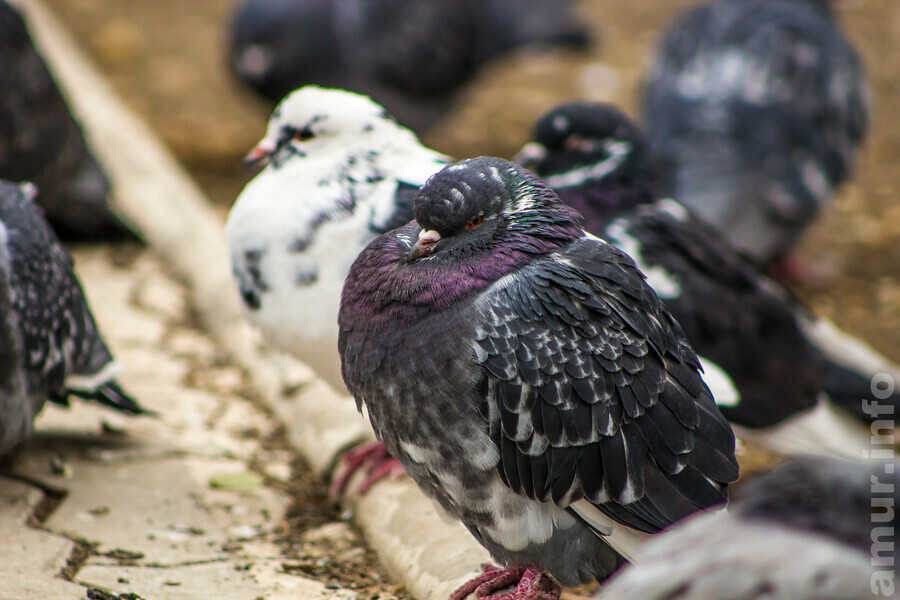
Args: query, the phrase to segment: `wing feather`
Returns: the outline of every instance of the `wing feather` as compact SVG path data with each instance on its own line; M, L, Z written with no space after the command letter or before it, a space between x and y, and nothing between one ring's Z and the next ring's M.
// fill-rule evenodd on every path
M698 371L699 364L681 332L628 257L611 246L585 238L562 253L524 267L511 281L485 292L484 324L479 327L476 353L498 411L488 428L500 451L499 471L504 482L516 492L565 507L585 497L617 521L647 532L656 531L698 509L725 502L726 484L737 478L733 434L716 407Z

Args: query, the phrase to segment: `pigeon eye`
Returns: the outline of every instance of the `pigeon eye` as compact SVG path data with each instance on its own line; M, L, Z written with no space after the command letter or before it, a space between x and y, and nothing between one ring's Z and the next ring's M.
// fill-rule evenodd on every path
M464 229L469 230L473 229L481 225L484 221L484 215L478 215L465 225Z
M305 126L305 127L297 131L293 138L299 141L306 141L311 139L316 136L309 126Z

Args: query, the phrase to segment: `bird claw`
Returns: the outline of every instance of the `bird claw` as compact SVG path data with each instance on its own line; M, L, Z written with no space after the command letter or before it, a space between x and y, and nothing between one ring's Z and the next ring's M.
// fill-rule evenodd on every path
M363 482L354 488L353 493L363 494L379 481L388 477L395 478L405 474L402 464L390 455L382 442L371 442L359 446L343 454L339 459L340 467L330 488L330 494L333 498L337 498L351 490L348 489L351 478L359 472L365 473L366 477Z
M560 587L542 572L532 567L521 567L504 568L486 563L481 566L484 572L466 583L451 594L449 600L463 600L472 593L477 598L483 598L489 600L560 600ZM504 589L514 584L516 587L511 591L497 594L493 593Z

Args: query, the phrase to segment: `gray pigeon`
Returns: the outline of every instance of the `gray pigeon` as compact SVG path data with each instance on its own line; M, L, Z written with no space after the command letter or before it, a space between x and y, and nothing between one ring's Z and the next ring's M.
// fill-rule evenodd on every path
M784 257L830 200L836 188L849 177L870 119L869 92L858 56L838 26L826 0L721 0L689 10L668 29L644 92L643 110L649 141L669 167L669 191L674 198L725 233L730 242L764 267Z
M33 44L22 16L6 0L0 0L0 96L0 177L12 181L32 181L41 191L38 201L58 235L64 238L92 239L129 237L133 235L110 209L107 203L109 184L103 171L87 148L81 131L45 64Z
M558 597L558 584L570 586L605 577L636 552L646 537L694 512L726 503L727 485L738 477L733 434L699 373L699 363L681 331L627 255L583 231L580 216L534 176L501 159L479 158L450 165L429 179L414 201L415 222L376 238L360 254L350 270L342 293L339 342L345 383L361 407L364 403L375 432L427 495L464 524L504 567L493 568L452 594L456 600L474 591L479 597L519 581L509 599Z
M371 96L406 126L421 133L450 108L456 92L473 77L486 62L510 50L525 45L549 45L581 48L589 42L587 31L572 18L571 0L457 0L449 3L444 0L248 0L239 6L233 19L231 35L231 65L240 79L271 100L278 100L296 88L310 84L343 88Z
M67 406L70 396L81 397L132 415L147 413L115 381L116 364L97 328L72 265L72 259L62 246L34 202L35 188L29 184L19 186L0 180L0 325L0 351L3 355L0 371L0 456L30 436L33 420L47 400Z
M738 490L727 512L692 517L649 542L636 562L615 576L599 595L597 600L743 600L755 597L770 600L855 600L896 597L894 588L896 552L894 548L898 520L894 509L898 504L900 461L860 463L822 457L806 457L783 464Z
M871 360L863 352L861 368L846 359L855 353L854 343L823 344L812 331L825 325L825 319L816 319L785 289L734 250L722 236L679 203L662 195L650 150L641 130L612 105L578 102L561 105L538 119L533 139L520 154L522 162L548 183L563 201L577 209L585 217L585 229L628 252L684 330L693 348L725 371L740 394L730 403L719 402L723 414L738 430L739 437L749 439L782 453L824 453L860 459L872 440L869 428L853 421L850 412L868 424L873 416L863 414L863 398L873 399L872 380L878 372L900 374L900 366L887 367L884 357ZM900 404L900 389L877 398L886 409L895 410Z

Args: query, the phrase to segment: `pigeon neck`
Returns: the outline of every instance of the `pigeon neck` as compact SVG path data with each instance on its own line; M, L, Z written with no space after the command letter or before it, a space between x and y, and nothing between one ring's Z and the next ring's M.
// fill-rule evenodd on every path
M614 175L595 181L588 181L579 186L558 188L554 190L563 202L579 211L584 217L586 230L594 232L623 213L641 205L653 203L657 197L653 184L631 177Z
M488 253L470 261L431 261L424 258L409 264L407 258L418 227L412 224L400 230L377 239L363 252L353 266L342 296L342 309L353 312L374 326L379 321L388 325L397 323L397 319L415 321L436 313L479 294L499 280L514 273L537 257L553 253L584 234L580 226L561 228L557 232L539 236L517 236L512 240L496 246Z

